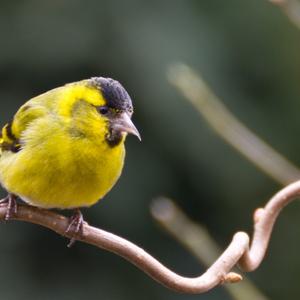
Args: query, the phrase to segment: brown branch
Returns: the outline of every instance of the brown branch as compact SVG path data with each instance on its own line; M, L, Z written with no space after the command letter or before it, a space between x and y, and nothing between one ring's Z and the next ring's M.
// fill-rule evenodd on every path
M273 228L275 222L281 210L288 204L293 200L300 196L300 181L291 184L284 188L280 191L268 202L264 208L260 208L255 211L254 216L254 232L250 250L246 252L239 263L242 269L249 272L255 270L259 266L263 259L265 255Z
M141 248L126 240L113 234L97 228L84 224L82 235L75 239L112 252L126 259L135 265L154 279L169 288L182 293L202 293L211 289L220 283L227 282L235 282L241 279L239 275L230 273L230 271L237 262L243 253L240 250L248 246L248 238L246 234L242 232L235 234L232 242L216 262L201 276L194 278L189 278L181 277L164 266ZM37 224L50 229L61 235L71 238L70 234L64 234L68 225L68 219L65 217L54 212L25 205L19 205L17 214L13 218L13 219ZM4 220L7 206L3 203L0 207L0 219Z
M205 227L197 222L197 223L190 219L174 201L166 197L159 197L152 202L151 209L151 214L155 221L169 234L173 237L202 263L206 267L210 266L221 253L221 250L219 246ZM243 275L243 281L236 285L228 284L222 286L224 287L230 295L232 299L239 300L241 299L246 300L266 300L268 299L255 285L250 279ZM233 271L237 271L235 267Z
M249 251L249 238L247 234L243 232L239 232L235 234L231 243L223 253L211 267L201 276L194 278L188 278L180 276L168 269L141 248L126 240L113 234L91 226L84 224L82 236L78 237L78 240L112 252L126 259L135 265L154 279L167 287L176 291L186 293L203 293L224 282L236 282L242 279L238 274L229 272L238 262L243 270L250 271L256 269L262 261L266 251L274 223L281 209L300 194L300 181L290 185L283 189L270 200L265 207L257 210L254 216L255 222L253 242ZM13 219L34 223L48 228L56 232L61 235L64 235L69 222L67 218L54 212L23 205L20 205L17 213ZM3 203L0 207L0 219L4 219L7 206ZM69 234L66 234L67 237L73 237Z

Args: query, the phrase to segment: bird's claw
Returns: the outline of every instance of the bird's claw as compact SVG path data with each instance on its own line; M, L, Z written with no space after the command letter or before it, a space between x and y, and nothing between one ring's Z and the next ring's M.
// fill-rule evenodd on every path
M83 216L80 210L78 209L77 209L74 214L70 217L69 222L69 224L65 232L65 234L68 234L72 236L68 245L66 246L69 247L69 248L73 246L76 241L76 237L81 236L83 233L83 227L84 221Z
M0 201L0 205L2 204L6 204L7 206L7 208L4 219L5 221L9 221L13 216L17 214L18 208L16 198L16 196L12 194L7 194L9 195L1 200Z

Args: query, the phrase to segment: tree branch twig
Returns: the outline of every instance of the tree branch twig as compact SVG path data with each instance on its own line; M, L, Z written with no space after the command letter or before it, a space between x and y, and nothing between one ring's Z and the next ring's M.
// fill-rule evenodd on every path
M126 259L135 265L154 279L165 286L178 292L187 293L203 293L224 282L237 282L242 279L238 274L229 272L238 263L243 270L248 271L253 271L258 267L263 259L266 252L272 230L277 217L283 207L300 195L300 180L284 188L271 199L264 208L259 208L254 215L254 236L249 250L249 236L243 232L239 232L235 234L232 241L224 252L208 270L203 275L193 278L188 278L180 276L168 269L141 248L126 240L113 234L97 228L84 224L82 236L78 236L77 240L87 243L114 253ZM40 225L50 229L61 235L65 235L66 228L68 227L68 219L65 217L54 212L24 205L19 205L17 214L13 218L16 220L24 221ZM0 219L4 220L7 207L6 203L0 206ZM71 238L71 234L66 234L67 237Z
M284 157L250 130L234 116L222 102L218 98L201 78L194 70L181 62L172 66L168 73L168 78L171 84L176 87L204 118L211 128L230 145L265 173L281 184L285 185L300 179L300 170Z
M291 22L299 29L300 29L300 4L298 0L269 0L269 2L273 3L273 4L278 6L286 15Z
M160 197L153 200L151 207L151 214L155 221L169 234L173 237L198 259L206 267L210 266L221 253L221 249L217 243L212 237L206 228L202 225L193 221L178 207L174 201L166 197ZM232 299L239 300L241 299L246 300L266 300L268 299L247 277L243 275L243 281L236 285L226 284L224 287L230 295ZM232 271L237 272L236 268Z

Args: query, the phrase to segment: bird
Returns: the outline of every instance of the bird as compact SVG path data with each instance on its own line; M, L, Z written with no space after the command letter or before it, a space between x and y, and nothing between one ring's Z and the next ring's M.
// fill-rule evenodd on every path
M104 77L93 77L55 88L29 100L22 105L11 120L2 129L0 137L0 183L9 194L0 202L8 204L5 219L10 220L17 211L17 203L15 199L19 198L29 205L46 209L70 209L74 211L69 221L69 226L65 231L73 233L69 246L75 242L75 236L81 232L84 220L80 208L93 206L108 193L120 177L123 168L125 156L125 147L124 143L128 134L134 135L141 141L141 135L132 121L133 107L131 97L119 81Z

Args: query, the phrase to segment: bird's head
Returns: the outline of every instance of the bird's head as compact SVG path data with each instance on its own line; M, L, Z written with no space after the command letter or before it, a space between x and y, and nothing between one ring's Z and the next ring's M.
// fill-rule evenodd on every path
M94 77L89 80L89 84L93 87L99 90L99 91L103 97L104 101L103 105L97 106L97 110L102 117L107 119L109 128L109 133L107 137L108 142L113 145L113 144L118 143L118 140L121 139L123 133L128 133L137 136L140 141L141 137L137 129L133 123L131 119L133 112L133 108L132 101L129 95L123 86L117 81L110 78Z
M123 86L117 81L110 78L98 77L94 77L90 79L67 85L69 94L66 98L71 102L70 105L64 105L64 107L72 107L71 111L71 115L76 115L85 120L85 126L90 125L93 130L97 131L96 126L101 127L105 127L104 133L106 141L111 147L118 145L126 134L132 134L136 136L141 140L140 134L131 119L133 112L133 107L131 98ZM86 124L90 122L92 124Z

